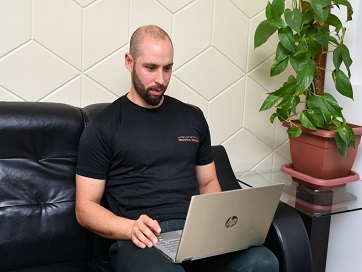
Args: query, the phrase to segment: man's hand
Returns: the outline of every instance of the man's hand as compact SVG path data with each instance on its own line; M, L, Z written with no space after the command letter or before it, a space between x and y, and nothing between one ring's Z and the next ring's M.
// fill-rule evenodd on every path
M141 248L145 248L146 246L150 248L155 245L158 241L158 239L156 236L160 234L161 230L160 226L157 221L152 219L146 215L141 215L134 223L131 233L131 239L133 243L137 246Z

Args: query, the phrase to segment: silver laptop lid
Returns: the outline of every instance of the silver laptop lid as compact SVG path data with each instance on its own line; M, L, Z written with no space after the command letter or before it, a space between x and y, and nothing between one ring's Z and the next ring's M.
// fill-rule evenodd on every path
M187 260L193 260L235 251L263 244L265 240L277 207L278 205L284 184L277 184L268 186L229 191L218 193L193 196L191 200L182 236L176 258L176 262L181 262Z

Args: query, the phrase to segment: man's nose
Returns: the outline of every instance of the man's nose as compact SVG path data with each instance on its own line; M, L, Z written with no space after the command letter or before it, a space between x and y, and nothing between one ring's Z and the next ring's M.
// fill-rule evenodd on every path
M165 81L165 77L164 73L162 69L158 70L156 74L155 81L156 84L163 85Z

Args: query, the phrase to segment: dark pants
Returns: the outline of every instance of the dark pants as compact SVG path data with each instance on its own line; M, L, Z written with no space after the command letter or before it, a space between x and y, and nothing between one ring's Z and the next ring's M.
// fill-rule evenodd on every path
M270 250L262 246L252 248L245 250L216 256L184 263L180 264L175 264L170 261L155 248L149 248L141 249L137 247L130 241L119 240L112 245L110 249L110 254L115 272L127 272L132 271L149 272L153 271L158 272L167 271L165 272L181 271L219 271L226 272L230 271L259 272L279 272L279 267L278 260ZM183 228L184 220L170 220L168 221L160 222L161 228L163 232L177 230Z

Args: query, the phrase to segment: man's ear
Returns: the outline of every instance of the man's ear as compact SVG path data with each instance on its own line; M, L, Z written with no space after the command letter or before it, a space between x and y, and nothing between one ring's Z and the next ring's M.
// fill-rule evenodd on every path
M125 65L127 69L131 72L133 71L133 67L134 63L132 55L130 53L126 53L125 56Z

